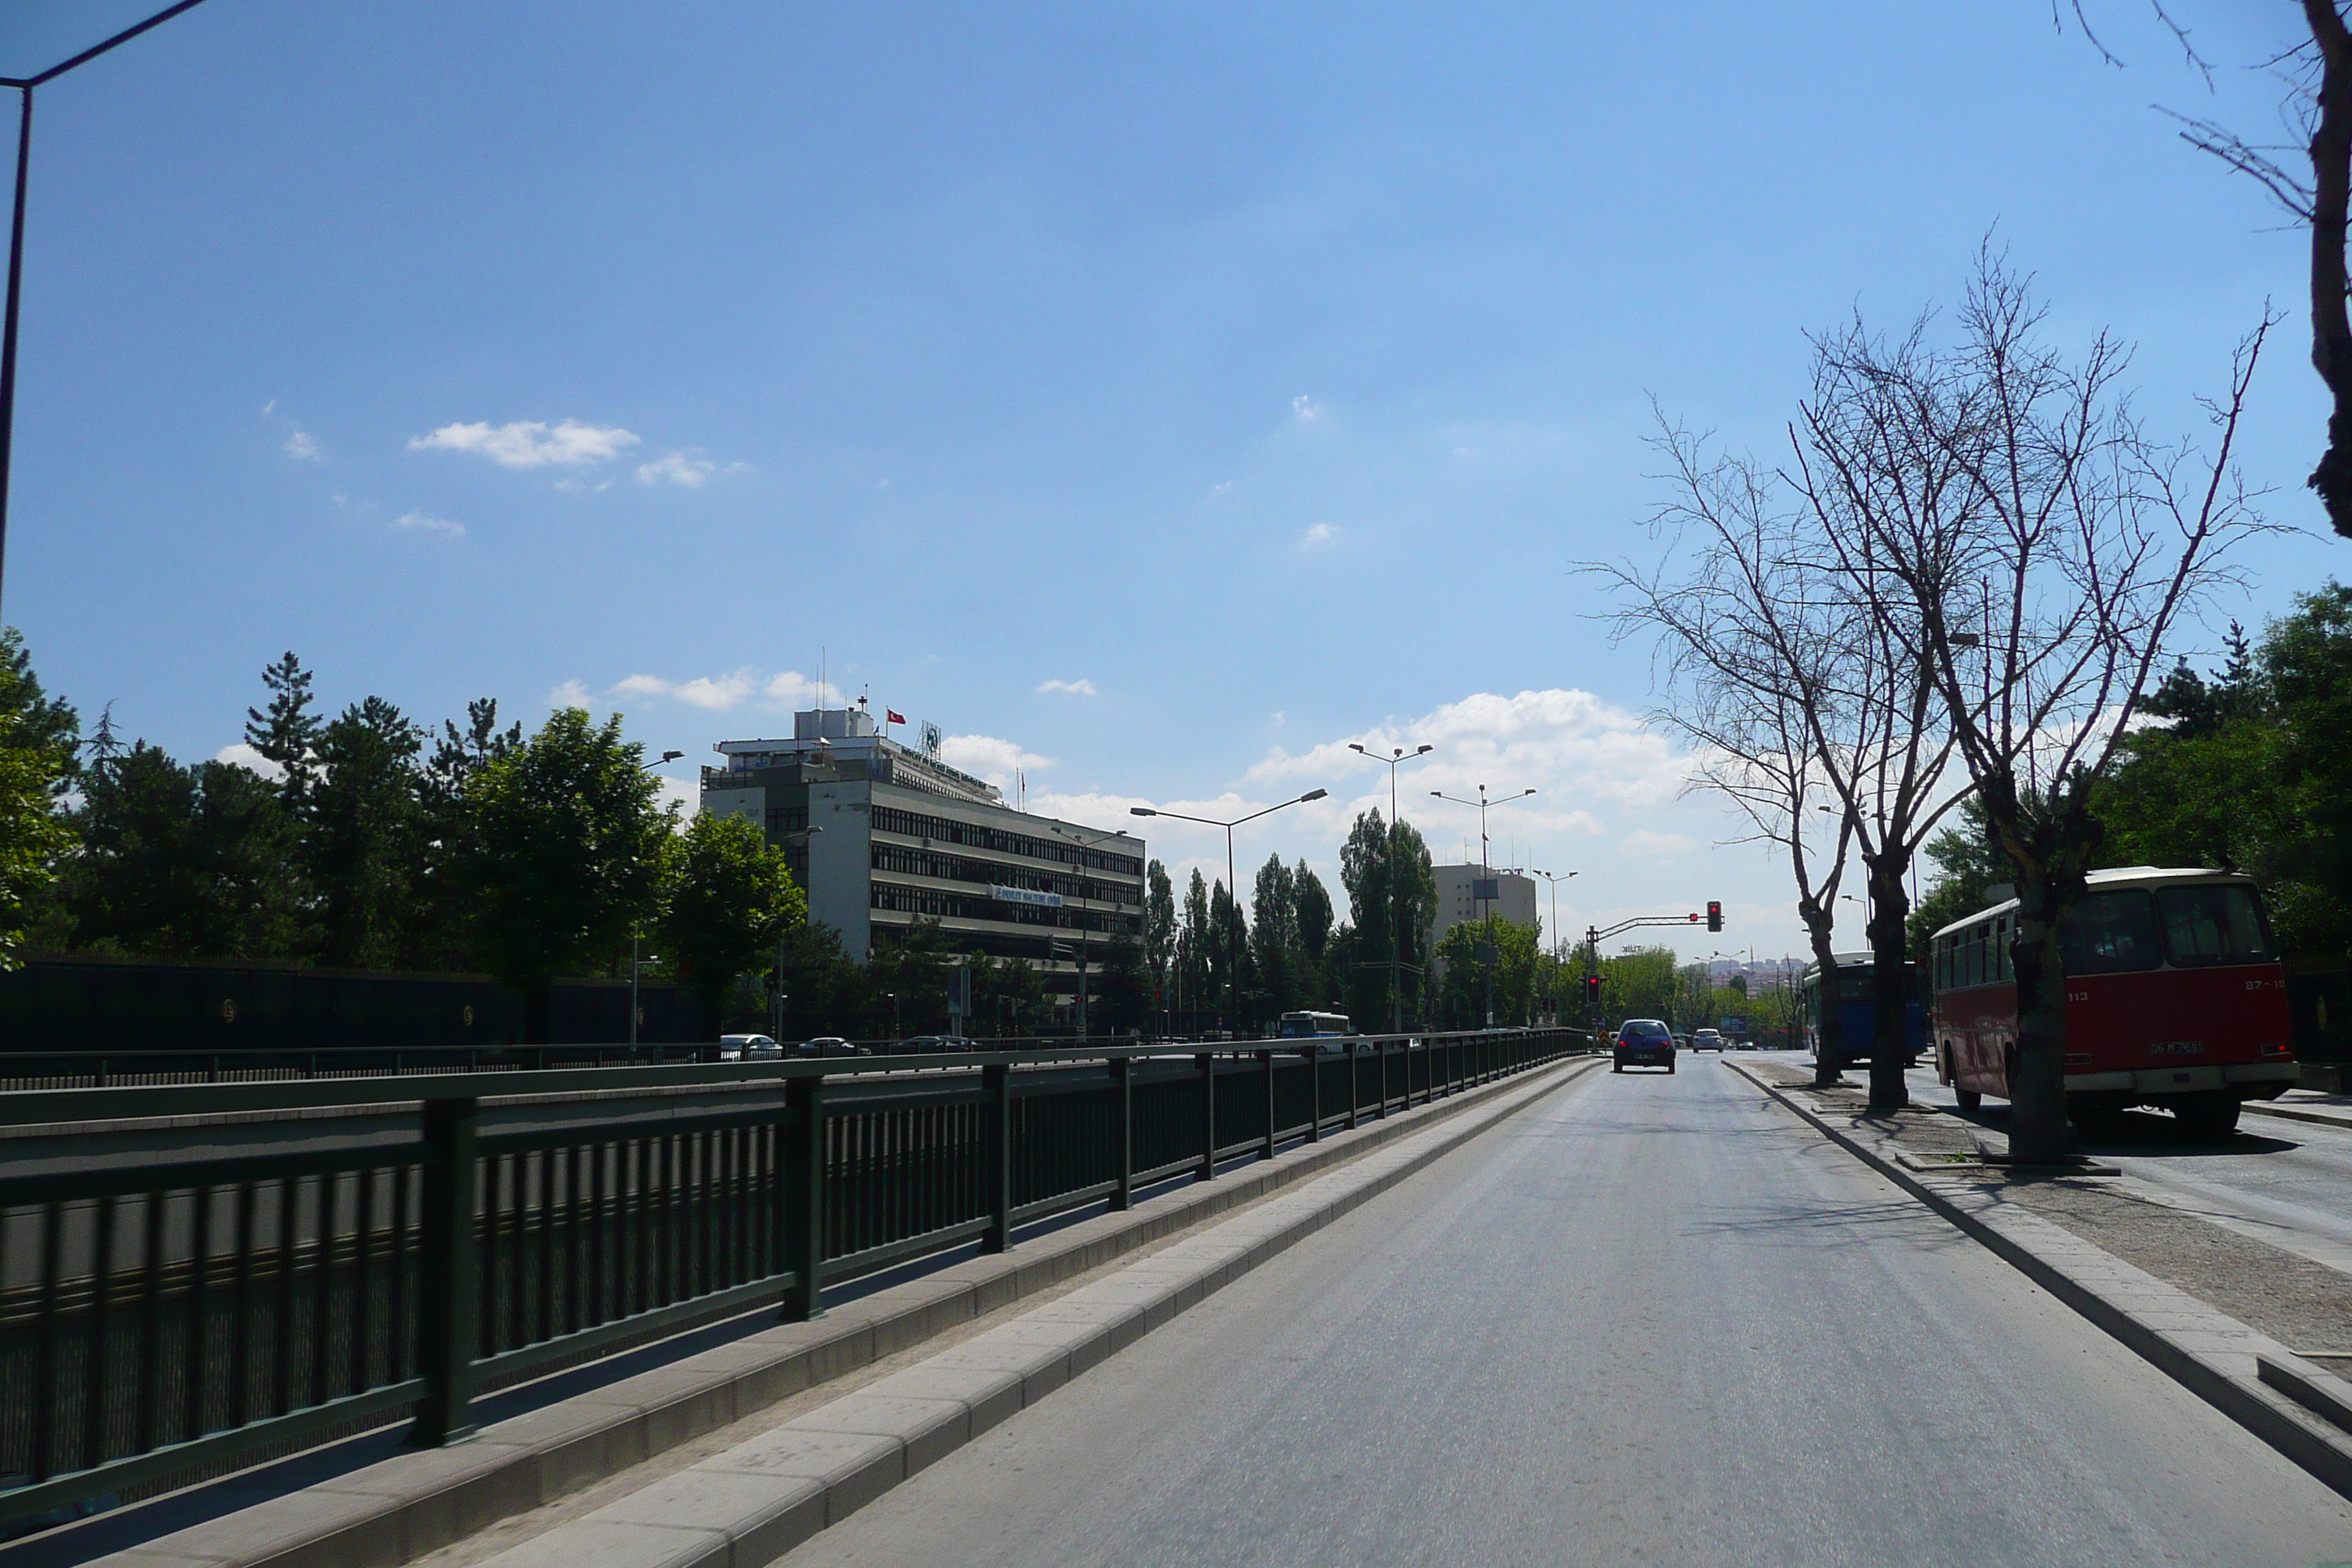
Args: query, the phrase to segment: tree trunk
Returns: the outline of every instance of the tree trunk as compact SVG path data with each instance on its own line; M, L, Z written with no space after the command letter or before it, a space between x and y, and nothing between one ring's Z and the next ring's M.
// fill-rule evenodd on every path
M1874 969L1874 1010L1869 1106L1875 1110L1894 1110L1910 1104L1905 1074L1907 1048L1905 1030L1908 989L1905 984L1908 903L1902 880L1902 867L1890 857L1869 866L1868 890L1872 918L1868 930Z
M2018 1008L2017 1034L2007 1069L2011 1109L2011 1153L2020 1160L2061 1160L2074 1157L2078 1147L2067 1116L2063 1081L2067 996L2058 937L2057 901L2047 877L2036 877L2020 882L2021 901L2011 954Z
M1840 1082L1843 1065L1843 1034L1841 1017L1841 996L1834 957L1833 933L1829 916L1816 908L1801 908L1820 975L1819 992L1821 1020L1817 1037L1814 1089L1825 1089Z
M2310 279L2313 321L2313 363L2332 395L2327 449L2307 482L2320 495L2336 531L2352 537L2352 322L2347 321L2346 250L2348 189L2352 191L2352 47L2335 0L2305 0L2304 7L2321 60L2317 121L2308 150L2313 170L2313 192Z

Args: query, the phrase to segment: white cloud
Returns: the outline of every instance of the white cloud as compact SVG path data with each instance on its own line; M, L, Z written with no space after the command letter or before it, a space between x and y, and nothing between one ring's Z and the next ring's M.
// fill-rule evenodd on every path
M746 705L774 711L824 705L838 705L844 700L837 687L821 686L795 670L766 675L748 665L720 675L673 679L651 673L635 672L609 687L606 695L611 700L635 703L675 702L709 711L728 711ZM587 688L572 681L582 700L586 698Z
M940 758L950 765L984 779L1001 788L1011 788L1016 770L1035 771L1052 767L1055 759L1024 751L1016 742L985 735L952 735L942 738ZM1041 797L1033 793L1030 798L1031 809L1036 810Z
M1081 679L1071 680L1049 679L1035 688L1037 694L1055 693L1091 697L1098 693L1090 679Z
M1318 522L1303 531L1298 542L1301 548L1309 550L1330 545L1338 542L1343 531L1339 526L1329 522Z
M261 417L266 418L274 412L276 405L276 401L273 397L266 403L261 412Z
M670 700L708 710L725 710L739 706L758 689L758 674L747 667L719 677L699 677L676 683L650 674L633 674L612 687L612 696L623 700Z
M828 683L820 683L796 671L782 671L769 679L762 690L770 705L785 710L841 705L845 700L840 689Z
M580 465L604 461L639 442L639 437L622 427L597 427L567 418L551 426L539 421L521 421L493 426L486 423L454 423L408 441L409 449L441 449L480 454L507 468L534 468L551 465Z
M712 461L690 457L682 452L673 451L657 460L639 466L635 471L639 482L653 484L666 480L689 489L698 489L715 475L742 472L748 466L740 462L722 467Z
M432 517L420 511L410 511L394 520L391 526L398 529L438 532L453 539L467 537L467 531L463 524L448 520Z
M248 743L236 742L224 747L215 754L214 761L242 767L266 779L275 782L284 779L284 770L280 765L265 758Z
M551 709L568 709L592 710L595 705L594 700L583 683L576 679L571 679L561 683L551 691L547 701Z
M1620 847L1628 853L1643 856L1672 857L1686 854L1698 847L1698 841L1685 835L1645 829L1636 829L1623 837Z
M1305 394L1294 398L1291 406L1295 417L1302 424L1313 424L1319 421L1324 416L1324 409Z
M299 460L323 461L322 454L315 437L299 428L294 428L287 435L282 443L282 448L287 457Z
M1229 493L1234 488L1234 481L1223 481L1213 487L1209 492L1210 499L1215 499Z

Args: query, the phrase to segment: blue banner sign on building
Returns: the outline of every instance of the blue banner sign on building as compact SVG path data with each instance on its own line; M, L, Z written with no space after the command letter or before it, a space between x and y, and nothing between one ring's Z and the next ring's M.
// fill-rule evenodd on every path
M1059 894L994 885L991 887L991 896L996 900L1059 909L1064 901Z

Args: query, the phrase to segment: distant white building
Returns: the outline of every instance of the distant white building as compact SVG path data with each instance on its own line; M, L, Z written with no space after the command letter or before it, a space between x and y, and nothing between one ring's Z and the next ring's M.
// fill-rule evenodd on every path
M725 741L714 746L725 763L701 769L701 808L747 818L783 850L808 898L810 919L836 930L850 955L862 961L879 944L896 942L918 920L935 921L960 951L1025 959L1045 973L1049 989L1075 994L1081 960L1100 970L1105 942L1141 932L1147 846L1136 836L1026 814L1005 805L995 786L945 763L937 755L936 729L927 725L921 751L880 734L869 711L851 708L796 712L793 738Z
M1434 865L1436 901L1430 938L1433 950L1456 924L1475 922L1491 913L1517 925L1538 928L1537 882L1523 874L1500 868L1489 869L1475 865Z

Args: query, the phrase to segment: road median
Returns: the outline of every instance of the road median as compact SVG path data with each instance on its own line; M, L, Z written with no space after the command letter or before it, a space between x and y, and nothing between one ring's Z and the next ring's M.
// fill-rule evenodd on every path
M1139 1203L1022 1240L1003 1254L971 1258L834 1307L823 1319L768 1328L485 1426L478 1440L450 1449L412 1450L113 1552L48 1559L102 1563L137 1568L394 1568L514 1516L540 1508L791 1398L843 1378L1249 1205L1249 1218L1290 1198L1273 1196L1344 1165L1349 1175L1377 1162L1391 1183L1599 1063L1590 1056L1541 1068L1375 1121ZM105 1515L57 1536L110 1523ZM1179 1242L1147 1259L1150 1265L1190 1242Z

